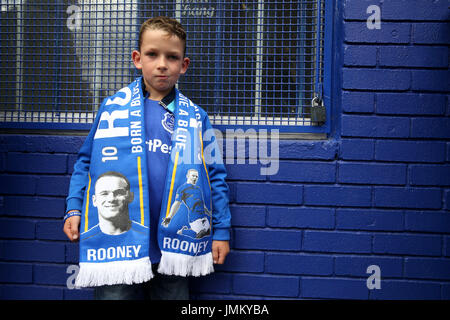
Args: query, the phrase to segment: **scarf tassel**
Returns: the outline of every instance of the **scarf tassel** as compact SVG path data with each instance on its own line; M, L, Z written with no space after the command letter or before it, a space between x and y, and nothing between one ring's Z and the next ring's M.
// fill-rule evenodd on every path
M213 261L211 252L198 256L190 256L188 255L170 252L164 252L163 250L160 264L159 262L158 273L169 275L184 276L202 276L214 272Z
M135 260L128 260L99 263L80 263L80 269L75 282L75 287L92 287L105 285L126 284L140 283L148 281L153 277L152 267L149 257Z

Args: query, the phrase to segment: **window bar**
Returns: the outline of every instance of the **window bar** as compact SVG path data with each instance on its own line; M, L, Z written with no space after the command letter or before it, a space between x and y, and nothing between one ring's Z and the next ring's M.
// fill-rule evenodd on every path
M264 0L258 0L257 16L256 47L256 54L255 77L255 119L258 119L258 124L261 114L261 97L262 79L263 57L263 46L264 38L263 40L264 32Z
M305 80L305 71L306 65L305 61L306 57L306 12L307 8L304 6L304 2L299 2L300 7L297 12L298 17L299 33L299 37L297 47L297 84L296 88L297 98L297 118L300 118L303 123L305 116L303 106L305 99L305 92L303 87L302 89L302 84Z
M214 100L215 105L214 108L214 113L222 114L222 104L221 97L223 97L223 88L222 81L223 65L222 61L223 53L223 31L222 27L224 22L223 15L223 6L222 1L218 1L216 11L216 25L215 64L215 72L214 77L215 77ZM217 108L220 106L220 109Z
M323 97L322 92L322 81L321 77L322 59L322 55L323 51L322 46L322 0L317 0L317 9L316 32L316 58L315 65L316 63L315 78L315 93L321 101Z
M59 123L61 114L59 111L60 108L59 103L59 99L61 96L61 90L62 78L61 76L62 70L63 34L63 27L62 4L60 3L55 4L56 17L55 21L56 27L55 38L55 47L57 59L57 63L55 65L55 74L56 72L55 81L55 90L52 109L50 122L52 122L57 118ZM47 112L45 112L45 119L47 123Z
M22 104L23 100L22 93L23 81L22 83L23 75L23 69L22 65L23 55L23 38L22 40L23 32L23 7L22 0L18 0L16 3L17 20L16 29L17 27L16 44L16 106L14 109L18 111L18 118L20 122L20 113L22 108ZM11 117L14 117L13 113Z
M94 69L95 67L94 76L94 107L97 109L101 102L102 75L102 71L103 39L103 19L104 21L103 10L104 10L102 2L94 4L96 20L96 27L95 50L95 58Z

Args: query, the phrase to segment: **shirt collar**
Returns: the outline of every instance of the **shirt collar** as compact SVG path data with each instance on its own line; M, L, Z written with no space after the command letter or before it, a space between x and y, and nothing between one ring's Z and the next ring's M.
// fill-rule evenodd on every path
M172 113L174 112L174 103L176 91L175 90L175 85L170 92L160 101L159 100L159 104ZM149 93L145 91L145 85L142 77L142 89L144 96L144 98L148 98Z

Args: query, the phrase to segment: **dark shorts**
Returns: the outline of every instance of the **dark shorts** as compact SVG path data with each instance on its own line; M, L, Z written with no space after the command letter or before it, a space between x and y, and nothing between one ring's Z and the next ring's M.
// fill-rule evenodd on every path
M189 300L189 279L186 277L162 275L156 272L157 267L153 266L154 277L149 281L141 284L125 285L108 285L94 288L94 299L99 300Z

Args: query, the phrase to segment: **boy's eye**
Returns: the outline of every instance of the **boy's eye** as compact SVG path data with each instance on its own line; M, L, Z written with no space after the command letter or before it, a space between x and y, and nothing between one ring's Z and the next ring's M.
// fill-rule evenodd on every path
M148 51L147 56L153 57L156 56L156 53L154 52L149 52Z

